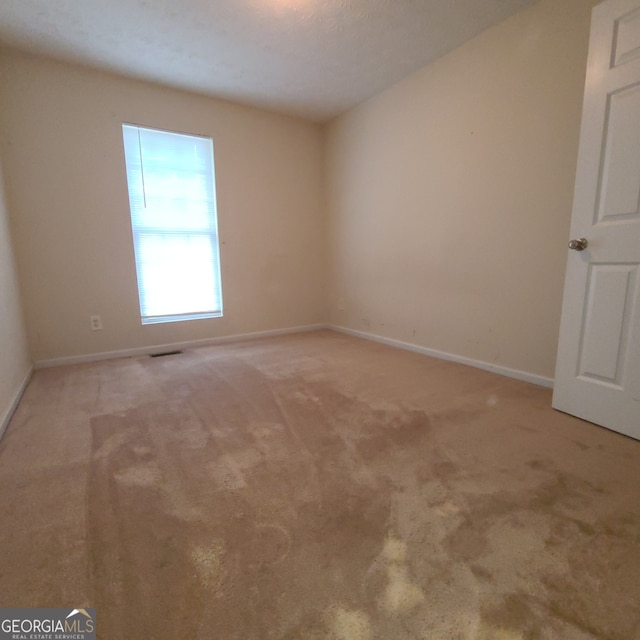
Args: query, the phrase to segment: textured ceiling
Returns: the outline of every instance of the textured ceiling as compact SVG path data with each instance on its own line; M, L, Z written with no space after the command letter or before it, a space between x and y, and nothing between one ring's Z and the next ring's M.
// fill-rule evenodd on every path
M0 43L17 48L205 94L231 99L321 121L326 120L370 97L535 0L1 0L0 5Z

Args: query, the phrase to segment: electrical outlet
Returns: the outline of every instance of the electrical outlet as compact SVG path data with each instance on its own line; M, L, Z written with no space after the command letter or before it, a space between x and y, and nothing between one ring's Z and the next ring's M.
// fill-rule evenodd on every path
M102 326L101 317L100 315L93 315L91 316L90 317L90 322L91 330L93 331L102 330Z

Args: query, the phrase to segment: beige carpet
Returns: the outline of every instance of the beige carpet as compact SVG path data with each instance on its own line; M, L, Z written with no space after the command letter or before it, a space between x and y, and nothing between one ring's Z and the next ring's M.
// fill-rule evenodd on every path
M488 373L328 332L203 348L164 358L141 357L37 371L0 446L0 607L96 607L98 637L107 640L295 640L594 639L631 640L640 638L640 443L549 409L550 391Z

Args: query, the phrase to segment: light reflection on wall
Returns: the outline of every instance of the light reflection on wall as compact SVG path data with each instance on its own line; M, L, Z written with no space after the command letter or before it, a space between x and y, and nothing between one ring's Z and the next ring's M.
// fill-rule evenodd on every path
M311 7L314 3L313 0L266 0L266 5L272 5L275 9L296 10L303 9Z

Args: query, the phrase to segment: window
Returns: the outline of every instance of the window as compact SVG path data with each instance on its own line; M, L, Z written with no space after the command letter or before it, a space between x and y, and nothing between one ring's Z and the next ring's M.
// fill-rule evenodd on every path
M182 134L123 124L123 135L142 325L222 316L222 300L214 176L212 138Z

